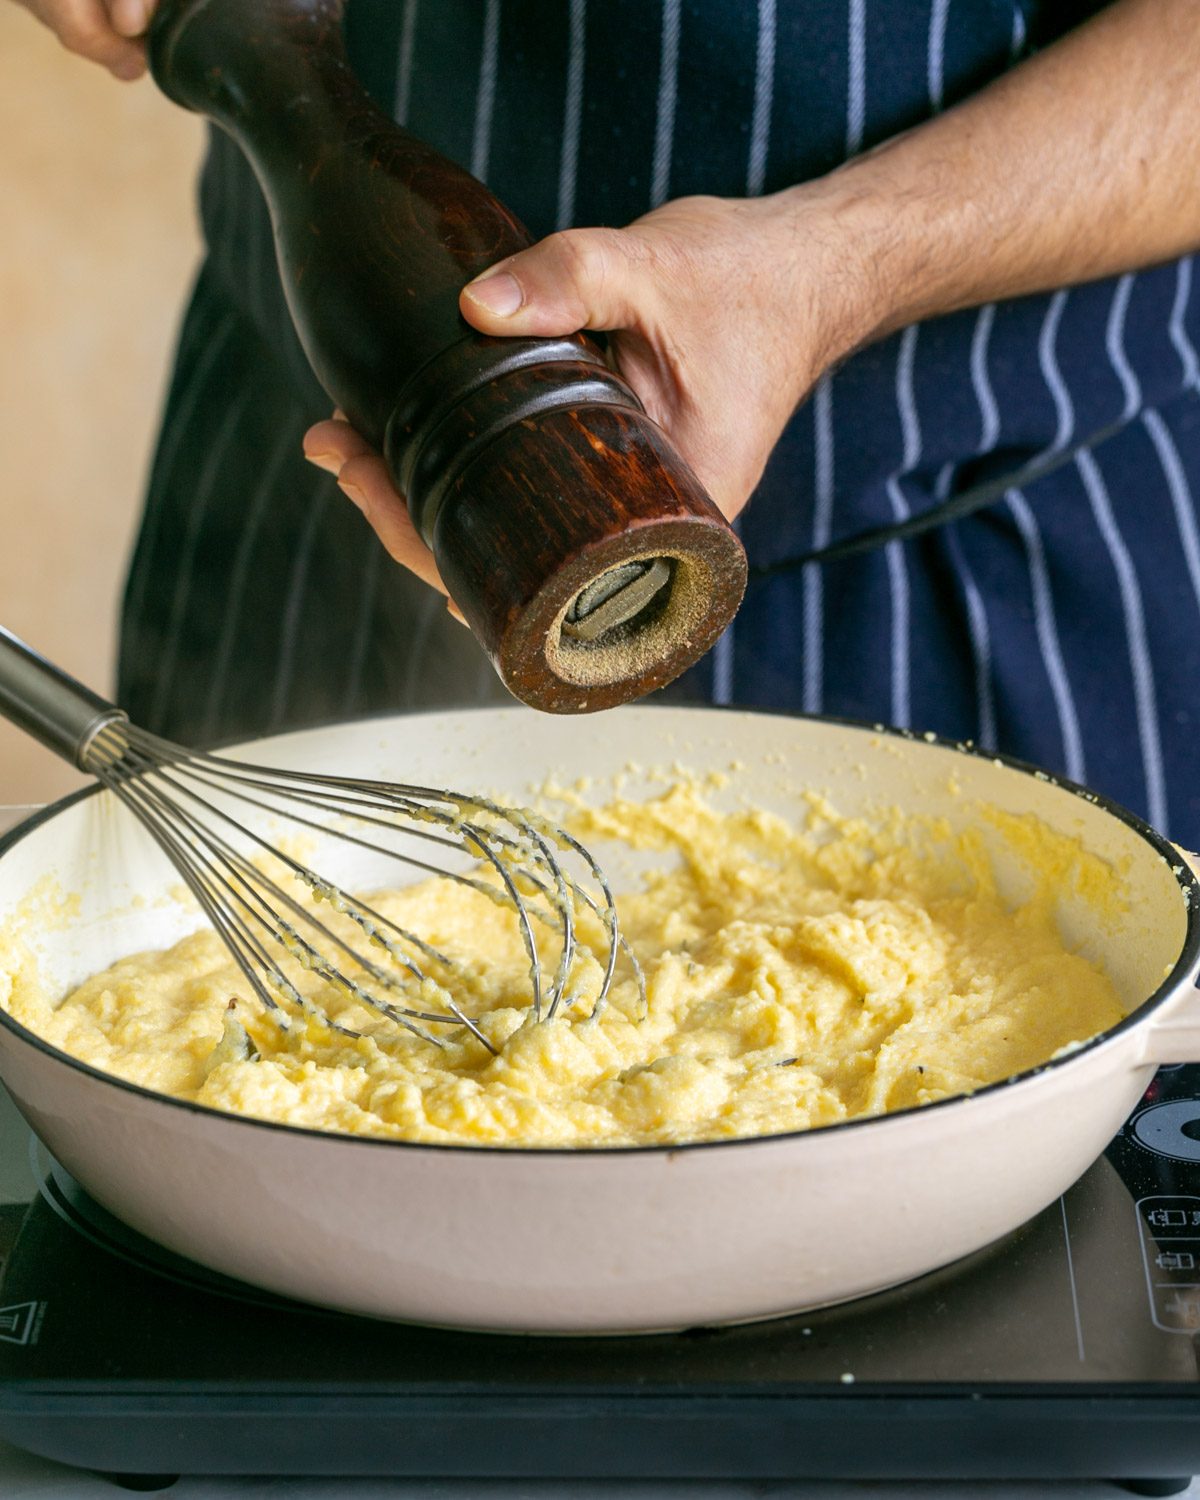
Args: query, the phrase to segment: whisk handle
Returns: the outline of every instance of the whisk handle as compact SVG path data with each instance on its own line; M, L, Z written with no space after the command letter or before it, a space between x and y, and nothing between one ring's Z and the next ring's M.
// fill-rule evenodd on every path
M0 714L66 760L87 770L87 750L98 731L109 723L127 718L124 712L53 665L9 631L0 626Z

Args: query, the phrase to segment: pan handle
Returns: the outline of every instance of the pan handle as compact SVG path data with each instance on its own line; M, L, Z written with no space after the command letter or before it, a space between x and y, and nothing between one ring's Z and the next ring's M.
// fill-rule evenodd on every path
M93 738L105 725L128 718L125 713L54 666L12 633L0 626L0 714L62 757L86 771L86 755Z
M1162 1024L1151 1023L1146 1032L1138 1058L1138 1066L1149 1064L1160 1066L1200 1061L1200 986L1200 975L1185 990L1168 1009L1168 1019ZM1200 878L1200 856L1180 848L1179 853Z

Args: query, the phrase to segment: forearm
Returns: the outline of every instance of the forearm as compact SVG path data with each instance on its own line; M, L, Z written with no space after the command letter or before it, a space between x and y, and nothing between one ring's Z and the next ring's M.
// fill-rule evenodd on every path
M788 193L801 224L812 223L813 208L837 229L830 239L848 249L843 278L858 281L847 296L846 349L909 323L967 306L1098 278L1175 257L1200 245L1200 3L1196 0L1123 0L958 107L855 160L827 178Z
M744 506L793 410L829 366L885 332L958 308L1086 280L1169 258L1200 244L1200 0L1119 0L1099 16L966 102L821 179L775 194L748 199L690 197L666 203L624 229L584 228L562 231L496 264L465 288L459 306L472 327L492 336L559 336L585 328L607 331L609 356L730 518ZM367 514L395 556L419 568L396 519L404 511L378 458L359 454L350 473L355 489L372 492ZM353 435L328 423L310 435L312 453L335 466L353 451Z

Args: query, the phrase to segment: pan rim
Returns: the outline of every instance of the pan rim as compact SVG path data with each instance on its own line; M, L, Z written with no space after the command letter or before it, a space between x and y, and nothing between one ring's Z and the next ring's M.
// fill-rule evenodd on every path
M1185 930L1179 956L1154 991L1114 1026L1040 1064L974 1090L878 1115L862 1115L846 1120L775 1134L670 1143L563 1146L424 1141L350 1134L232 1113L154 1090L106 1072L51 1045L0 1008L0 1026L25 1045L95 1081L150 1101L239 1127L267 1130L337 1145L521 1159L663 1157L741 1147L780 1147L805 1139L829 1139L830 1134L917 1118L1009 1091L1109 1046L1144 1024L1159 1006L1171 998L1200 962L1200 878L1174 845L1144 820L1108 796L1014 756L941 735L845 717L742 706L644 703L628 707L650 712L780 718L894 738L998 764L1054 786L1117 818L1149 845L1175 879L1185 905ZM252 741L228 740L224 746L256 744L349 724L364 725L402 718L466 717L478 714L525 714L523 707L474 706L428 710L413 714L377 714L353 720L336 719ZM0 837L0 858L45 823L104 789L98 782L57 799Z

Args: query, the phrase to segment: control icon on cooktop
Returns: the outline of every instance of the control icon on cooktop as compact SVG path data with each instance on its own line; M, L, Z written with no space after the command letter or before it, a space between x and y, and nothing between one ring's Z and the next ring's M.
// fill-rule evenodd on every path
M1155 1104L1141 1112L1132 1122L1132 1136L1145 1148L1162 1156L1183 1161L1200 1161L1200 1099L1178 1099Z

